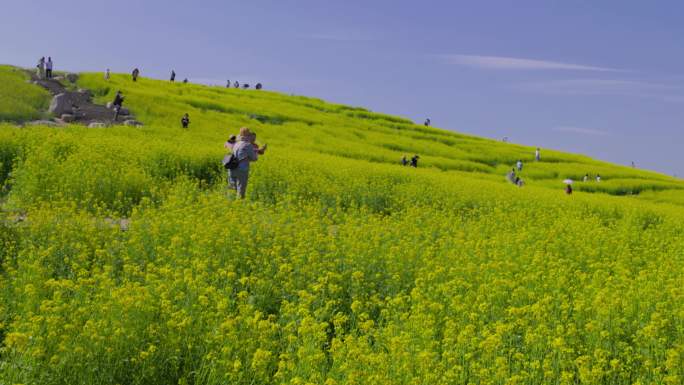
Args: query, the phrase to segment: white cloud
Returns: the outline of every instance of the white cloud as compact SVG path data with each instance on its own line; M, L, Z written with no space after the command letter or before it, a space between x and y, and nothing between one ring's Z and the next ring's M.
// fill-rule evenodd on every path
M662 84L639 81L607 79L568 79L564 80L553 80L520 84L514 87L522 90L553 94L580 95L610 95L633 96L663 98L667 96L674 96L673 93L681 89L680 87Z
M589 128L572 126L558 126L551 129L554 131L579 134L583 135L600 136L606 136L610 134L606 132L601 130Z
M450 55L441 55L447 62L451 64L467 66L476 68L500 70L561 70L584 71L615 72L624 72L626 71L616 69L559 62L519 58L496 56L468 55L452 54Z

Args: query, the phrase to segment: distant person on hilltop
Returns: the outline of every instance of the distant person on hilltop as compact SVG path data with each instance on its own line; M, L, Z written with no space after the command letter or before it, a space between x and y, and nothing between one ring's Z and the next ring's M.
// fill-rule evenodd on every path
M229 80L227 80L226 88L230 88L231 86L231 81Z
M408 162L406 155L404 155L403 157L402 155L401 162L402 166L407 166Z
M46 63L45 64L45 68L46 78L48 79L52 79L53 75L53 63L51 57L48 57L48 59Z
M182 126L183 128L187 129L189 125L190 122L189 115L188 113L185 113L181 120Z
M45 57L41 57L38 62L37 67L36 65L37 71L37 75L39 79L43 79L44 78L45 68Z
M431 125L431 120L428 118L424 121L424 125L427 127Z
M540 148L537 147L535 151L535 161L540 161L541 159L540 152Z
M246 83L244 84L243 85L243 89L247 89L251 86L250 85Z
M111 69L107 68L104 75L104 78L107 82L110 78L110 70Z
M240 85L238 81L235 81L234 84L234 88L240 88Z
M114 118L115 123L118 119L118 118L124 99L120 90L116 93L114 100L112 104L114 108L115 113Z
M139 77L140 71L138 68L135 68L132 72L132 80L135 82L137 82L137 78Z
M174 70L172 70L171 73L170 80L171 82L175 82L176 74Z
M419 157L420 159L419 155L415 154L411 159L410 164L411 167L417 168Z
M262 85L261 83L257 83L255 87L256 89L257 90L261 90L263 86Z
M186 78L184 78L183 83L183 84L187 84L188 83L188 79Z
M516 167L518 171L522 171L523 165L522 161L520 160L519 159L516 163Z

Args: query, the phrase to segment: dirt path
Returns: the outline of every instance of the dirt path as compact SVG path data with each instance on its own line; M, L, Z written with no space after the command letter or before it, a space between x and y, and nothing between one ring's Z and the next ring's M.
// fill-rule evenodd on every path
M110 109L103 105L99 105L92 102L92 95L88 90L70 91L62 84L60 80L50 79L39 79L35 73L31 73L31 77L34 83L48 90L54 97L61 94L66 95L61 98L66 98L70 105L67 113L67 119L62 119L64 114L55 115L55 120L59 123L70 123L70 122L88 125L92 123L101 123L106 126L117 124L131 123L135 118L129 114L127 109L123 108L117 121L114 121L114 110Z

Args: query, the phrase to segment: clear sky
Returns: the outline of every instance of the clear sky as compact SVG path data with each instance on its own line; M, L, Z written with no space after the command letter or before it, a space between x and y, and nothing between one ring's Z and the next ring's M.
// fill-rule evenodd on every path
M57 69L128 72L137 65L144 76L167 78L172 69L192 81L225 84L225 80L264 84L266 88L360 106L377 111L404 116L420 122L429 116L435 126L497 139L508 137L512 142L571 151L622 164L636 162L636 166L684 176L684 49L684 2L676 1L605 0L415 1L391 0L271 0L232 1L226 0L61 0L8 0L3 2L0 26L0 63L32 66L40 56L52 56Z

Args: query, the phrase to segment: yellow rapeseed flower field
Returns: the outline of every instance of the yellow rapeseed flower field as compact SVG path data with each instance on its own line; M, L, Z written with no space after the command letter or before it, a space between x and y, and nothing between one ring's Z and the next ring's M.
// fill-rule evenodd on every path
M684 212L680 180L655 173L621 167L544 148L542 162L533 162L534 149L415 125L407 120L304 97L140 79L136 84L117 74L108 82L99 74L83 74L78 82L104 103L120 88L128 105L145 126L90 129L74 125L63 128L0 126L0 275L0 384L674 384L684 383ZM270 149L254 163L246 200L237 200L228 190L220 161L225 153L223 142L243 125L252 128ZM575 195L565 196L560 180L580 177L586 173L600 173L605 181L578 183ZM525 188L505 183L504 174L517 159L524 159ZM418 169L400 166L399 158L416 153L421 156ZM180 128L180 117L190 113L190 129Z

